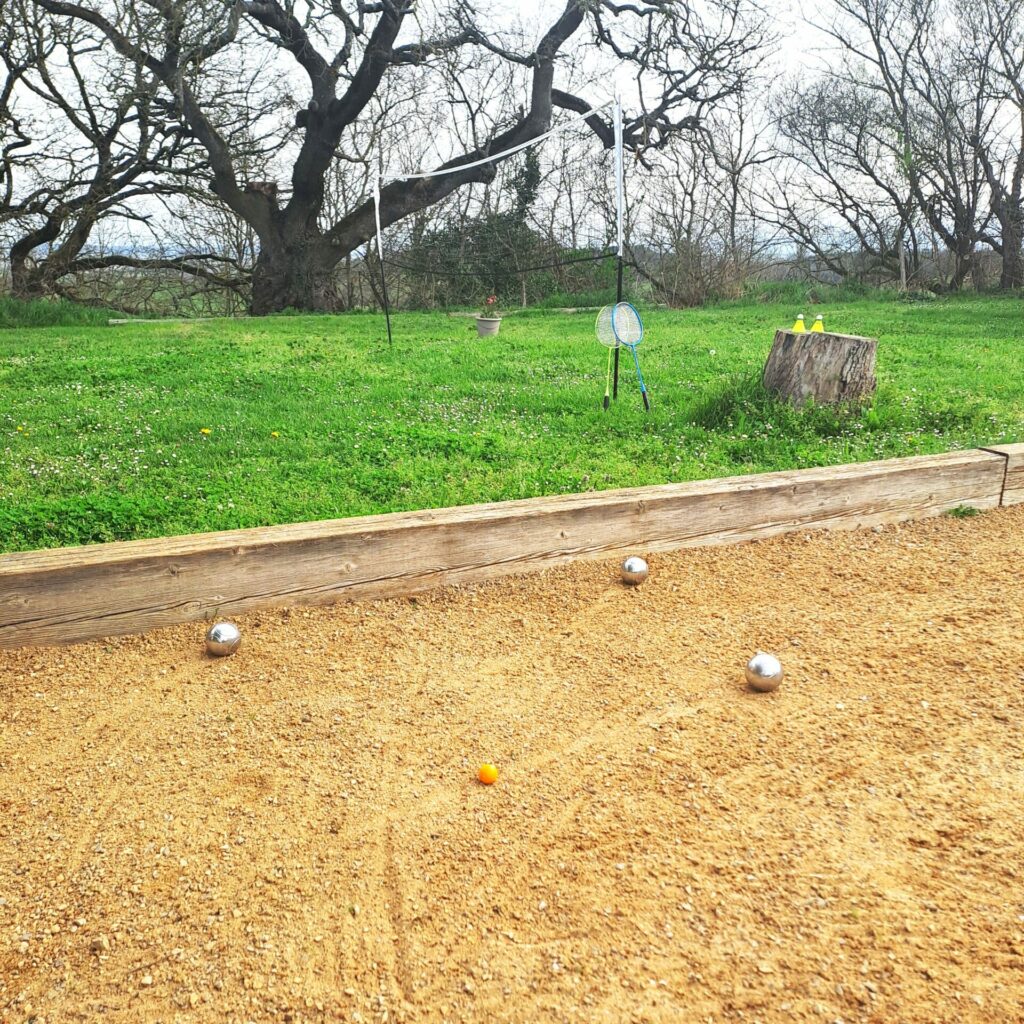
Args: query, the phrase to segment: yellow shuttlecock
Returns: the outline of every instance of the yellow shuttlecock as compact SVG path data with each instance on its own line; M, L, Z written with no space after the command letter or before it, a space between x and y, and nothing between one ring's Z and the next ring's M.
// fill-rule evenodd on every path
M811 330L813 332L824 333L823 315L818 315L813 323Z
M807 331L804 321L804 314L799 313L792 329L793 332L802 333Z

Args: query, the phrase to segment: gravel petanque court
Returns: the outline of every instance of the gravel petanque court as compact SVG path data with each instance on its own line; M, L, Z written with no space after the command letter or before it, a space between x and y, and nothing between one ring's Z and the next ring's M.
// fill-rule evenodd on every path
M201 624L68 648L0 651L0 1022L375 1022L1024 1021L1024 506L963 518L945 517L876 531L797 534L761 543L650 556L651 578L634 590L621 585L616 561L586 563L408 599L243 615L241 650L223 661L205 657ZM759 648L779 655L787 674L777 693L753 694L743 683L744 662ZM502 772L493 787L475 781L484 760Z

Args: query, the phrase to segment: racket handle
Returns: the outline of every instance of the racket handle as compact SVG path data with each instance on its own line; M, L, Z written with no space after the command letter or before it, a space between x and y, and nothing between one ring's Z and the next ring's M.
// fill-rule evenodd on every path
M610 407L610 396L606 393L603 399L603 408L607 411Z
M650 403L647 392L643 390L642 395L645 411L650 411Z

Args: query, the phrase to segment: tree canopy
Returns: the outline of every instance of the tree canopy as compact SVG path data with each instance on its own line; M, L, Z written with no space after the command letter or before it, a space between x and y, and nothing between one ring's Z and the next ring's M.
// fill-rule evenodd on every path
M253 311L266 312L291 307L326 310L335 304L331 273L338 263L374 235L374 214L368 194L354 196L339 209L326 201L333 176L344 173L345 163L379 159L389 149L418 147L452 173L427 179L386 181L380 195L384 227L440 200L462 186L494 174L493 164L469 166L544 133L560 110L582 113L603 145L612 145L612 124L595 110L585 63L589 53L607 55L618 67L628 67L638 85L624 127L625 144L635 150L663 148L679 132L697 129L705 112L741 88L761 34L745 20L746 0L712 0L699 9L679 0L568 0L535 40L464 3L413 4L412 0L238 0L121 0L92 4L37 0L58 23L84 26L143 79L159 83L168 121L201 146L210 189L259 238L253 280ZM488 102L472 85L499 81L502 95ZM431 147L441 124L444 144Z

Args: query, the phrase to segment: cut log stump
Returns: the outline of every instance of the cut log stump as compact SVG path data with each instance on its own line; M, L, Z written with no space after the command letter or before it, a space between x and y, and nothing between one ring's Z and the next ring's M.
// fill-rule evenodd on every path
M836 404L863 400L874 392L876 386L875 369L877 339L850 335L815 332L797 333L787 330L778 330L763 373L763 383L766 389L794 404L801 405L809 398L820 404Z

